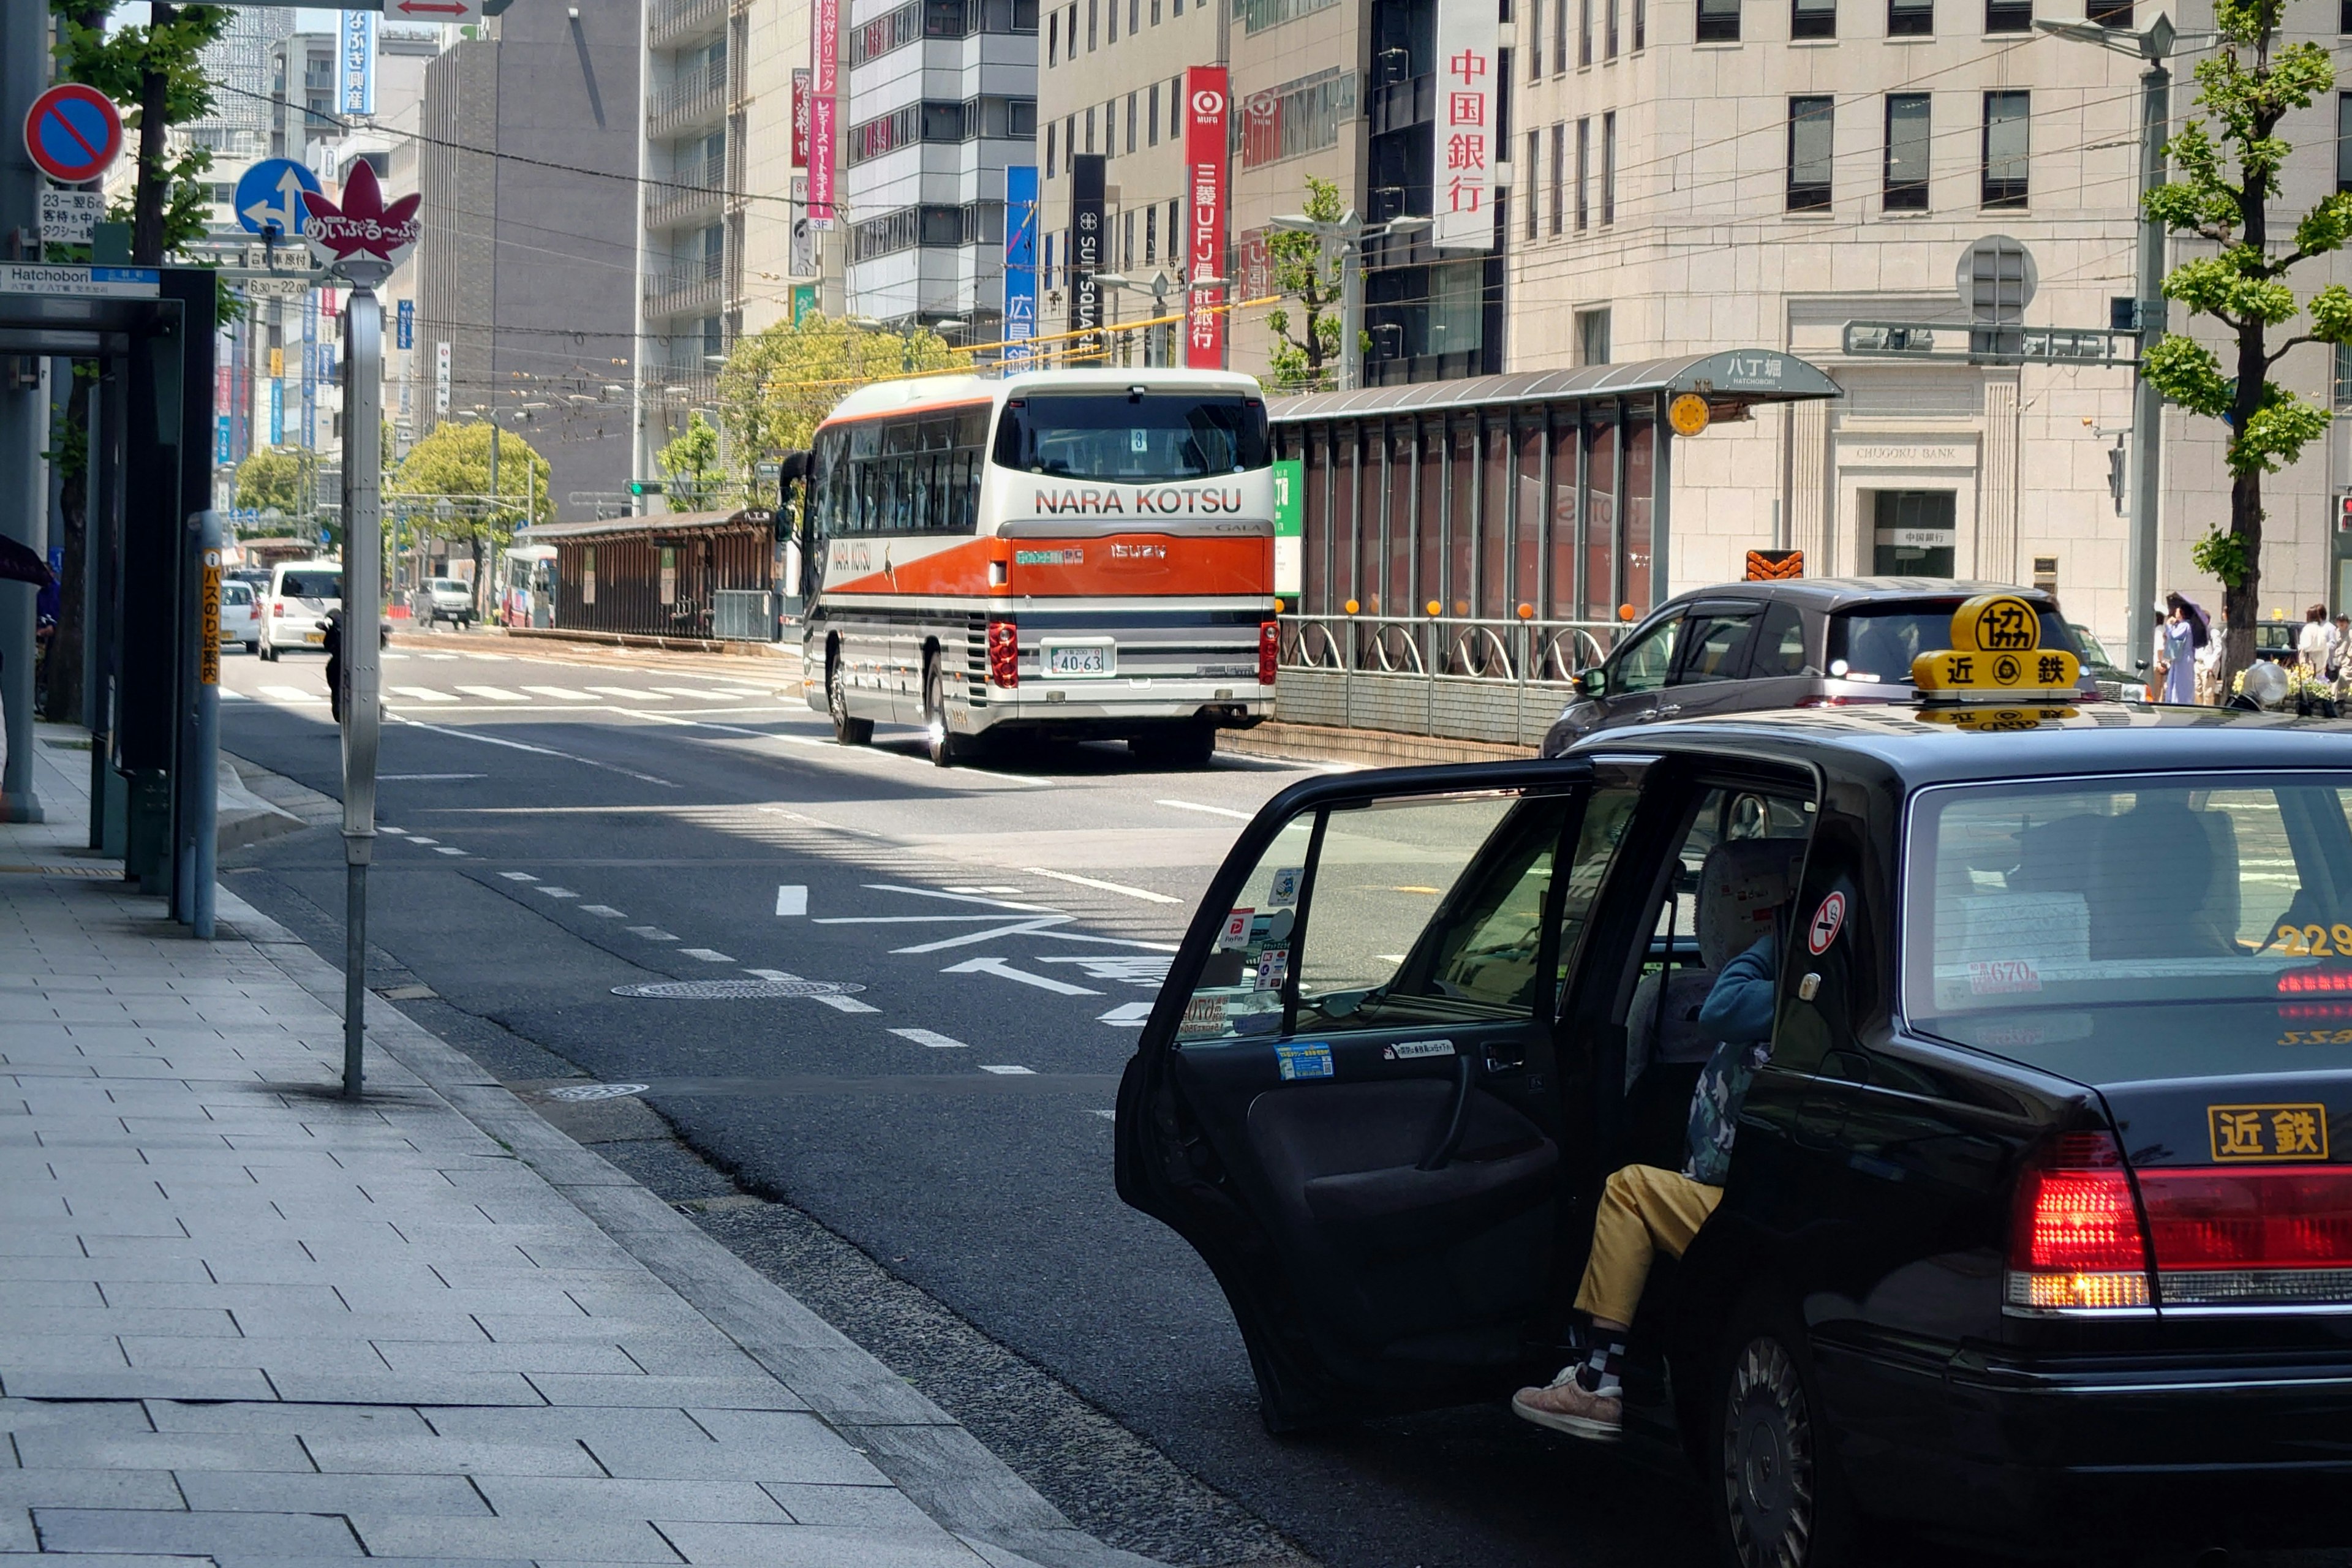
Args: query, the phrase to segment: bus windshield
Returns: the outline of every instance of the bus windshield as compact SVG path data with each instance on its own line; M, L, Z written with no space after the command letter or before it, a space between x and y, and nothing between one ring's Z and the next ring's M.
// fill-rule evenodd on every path
M998 428L992 460L997 466L1060 478L1134 484L1197 479L1265 468L1271 459L1264 403L1243 395L1139 392L1034 394L1007 403Z

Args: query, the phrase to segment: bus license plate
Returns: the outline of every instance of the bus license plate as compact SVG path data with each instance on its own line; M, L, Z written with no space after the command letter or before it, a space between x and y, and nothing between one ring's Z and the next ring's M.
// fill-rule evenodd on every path
M1069 677L1101 676L1108 672L1106 648L1099 646L1065 646L1046 645L1043 650L1046 675Z

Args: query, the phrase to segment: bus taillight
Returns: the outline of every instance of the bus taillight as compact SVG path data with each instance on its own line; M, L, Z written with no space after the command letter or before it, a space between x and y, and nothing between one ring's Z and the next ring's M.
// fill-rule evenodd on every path
M990 682L996 687L1017 688L1019 648L1017 628L1013 623L1005 621L991 621L987 628L987 647Z
M1279 641L1279 622L1273 620L1261 622L1258 653L1257 680L1260 685L1268 686L1276 684Z

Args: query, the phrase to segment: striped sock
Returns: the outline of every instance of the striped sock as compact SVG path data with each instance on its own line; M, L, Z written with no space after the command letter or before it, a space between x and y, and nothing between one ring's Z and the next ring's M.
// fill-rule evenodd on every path
M1626 1349L1625 1342L1614 1334L1596 1331L1586 1363L1577 1370L1575 1380L1579 1387L1599 1397L1620 1398L1622 1394L1621 1373Z

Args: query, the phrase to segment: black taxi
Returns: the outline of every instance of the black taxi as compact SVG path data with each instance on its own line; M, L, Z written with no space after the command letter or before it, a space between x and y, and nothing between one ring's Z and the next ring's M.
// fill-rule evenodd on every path
M1183 1235L1213 1268L1239 1321L1270 1430L1501 1396L1559 1366L1603 1180L1621 1164L1681 1165L1693 1086L1712 1047L1696 1022L1715 973L1769 926L1781 933L1771 1054L1747 1090L1718 1207L1677 1264L1660 1259L1635 1317L1623 1382L1626 1437L1688 1458L1733 1563L1849 1563L1882 1530L1996 1544L2005 1553L2352 1540L2352 726L2266 714L2071 706L2072 659L1969 643L1958 614L1953 651L1920 656L1918 706L1749 713L1595 736L1561 758L1318 777L1279 794L1247 827L1210 888L1124 1076L1116 1118L1120 1195Z

